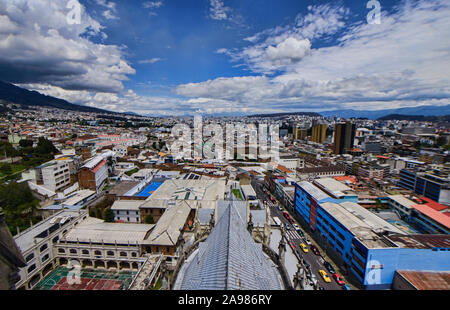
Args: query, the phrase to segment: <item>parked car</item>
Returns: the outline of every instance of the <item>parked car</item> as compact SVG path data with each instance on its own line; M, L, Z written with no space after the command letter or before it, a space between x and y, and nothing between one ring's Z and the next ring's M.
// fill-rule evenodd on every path
M288 220L291 224L294 224L295 222L290 216Z
M307 238L306 237L305 242L307 245L311 245L311 241Z
M283 215L285 218L289 220L290 218L290 216L288 212L287 211L283 211Z
M302 230L300 229L297 230L297 231L299 235L303 238L304 238L304 234Z
M295 223L292 224L292 225L295 230L298 231L300 229L298 225Z
M323 279L326 283L330 283L331 281L330 277L327 274L325 270L319 270L319 274Z
M320 255L320 251L317 249L318 248L313 245L310 245L310 247L312 251L315 255Z
M329 262L325 261L323 264L330 273L331 274L335 274L336 272L333 267Z
M335 273L332 275L335 280L336 281L338 285L343 286L345 283L340 275L336 273Z
M309 251L305 244L302 243L299 245L303 252L308 253Z
M351 288L346 284L345 283L342 287L343 290L351 290Z

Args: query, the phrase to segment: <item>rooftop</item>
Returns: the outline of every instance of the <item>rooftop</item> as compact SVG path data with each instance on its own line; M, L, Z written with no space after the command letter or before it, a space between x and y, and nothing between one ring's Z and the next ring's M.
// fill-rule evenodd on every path
M139 243L140 245L149 232L155 225L144 224L140 224L106 223L102 220L95 218L89 217L71 230L70 230L62 240L74 242L80 241L81 242L92 242L114 244L114 243L123 244L128 244L126 243L134 244Z
M163 183L148 199L161 199L184 200L219 200L224 198L225 188L225 180L207 179L192 180L188 179L170 179Z
M352 191L352 189L346 185L332 178L320 178L322 179L318 179L314 180L314 183L319 186L318 187L322 189L329 194L337 198L343 197L346 196L356 196L356 193Z
M328 198L330 198L330 196L325 193L316 186L311 183L307 181L303 181L296 184L298 185L311 195L312 197L318 201Z
M387 248L391 246L383 240L384 239L374 232L374 230L388 230L403 234L402 231L355 203L351 202L347 202L339 204L331 202L326 202L319 205L345 227L360 241L369 248Z
M391 235L386 238L391 241L400 247L411 248L424 249L441 248L445 248L450 249L450 236L442 234L443 235L420 234L415 235Z
M116 200L111 207L111 210L132 210L139 211L139 206L144 202L140 200L137 201L135 200Z
M187 201L177 201L175 206L170 206L164 213L158 221L155 227L151 233L148 237L144 242L144 244L149 245L154 245L173 246L177 243L180 231L184 226L192 209L191 204Z
M27 251L33 247L35 238L39 242L40 240L39 235L47 230L54 229L56 224L64 225L68 223L70 218L76 218L80 215L78 211L63 210L41 221L33 226L22 232L18 235L14 236L14 240L22 252L23 253Z
M199 249L192 254L182 267L174 289L189 290L279 290L283 289L281 277L276 267L270 259L263 253L261 245L254 241L246 228L246 207L245 203L234 201L219 201L218 207L219 219L205 242L200 243Z
M402 277L406 280L418 290L450 290L450 272L440 272L422 271L400 270L395 271Z

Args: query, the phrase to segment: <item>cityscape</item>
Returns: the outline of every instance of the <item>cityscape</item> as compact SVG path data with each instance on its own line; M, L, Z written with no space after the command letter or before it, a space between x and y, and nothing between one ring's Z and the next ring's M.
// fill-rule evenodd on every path
M214 305L213 298L188 296L189 291L256 291L254 295L224 295L223 304L272 304L272 291L351 291L450 290L450 53L450 4L443 0L409 1L264 1L263 5L247 0L156 1L60 0L0 0L0 290L130 291L175 292L178 304Z

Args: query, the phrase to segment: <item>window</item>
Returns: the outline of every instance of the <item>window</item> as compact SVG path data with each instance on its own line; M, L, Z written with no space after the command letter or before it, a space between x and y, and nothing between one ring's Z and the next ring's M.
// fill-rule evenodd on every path
M77 250L75 249L70 249L70 254L77 254Z
M44 262L48 260L49 258L49 254L46 254L42 259L41 261Z
M34 257L34 253L29 254L26 258L26 262L27 262L31 261Z
M114 252L112 251L107 251L107 255L110 256L114 256Z
M59 236L57 236L53 238L52 241L54 243L55 243L59 240Z
M127 253L125 252L120 252L120 256L123 257L127 257Z
M97 250L93 253L96 255L101 256L102 255L101 251Z
M83 251L82 249L82 254L85 255L89 255L89 250L84 249Z
M65 253L65 249L61 248L59 248L58 251L58 253L63 253L64 254Z
M132 252L131 255L133 257L137 257L137 253L136 252Z
M42 252L48 248L47 244L44 244L44 245L40 247L40 252Z
M28 273L30 273L34 270L36 269L36 265L34 264L30 266L27 270Z

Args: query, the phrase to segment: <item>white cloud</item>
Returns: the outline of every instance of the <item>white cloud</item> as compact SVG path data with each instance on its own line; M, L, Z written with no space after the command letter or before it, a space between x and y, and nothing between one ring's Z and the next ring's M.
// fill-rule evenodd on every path
M162 60L161 58L152 58L150 59L140 60L139 63L142 64L153 64Z
M105 18L110 20L113 19L119 19L118 16L117 16L113 14L117 13L116 4L115 2L104 0L96 0L96 3L101 6L107 8L102 14Z
M123 88L122 81L127 79L127 75L136 73L123 58L123 47L94 43L89 38L95 36L106 37L103 31L103 26L89 15L83 7L81 19L81 24L68 25L66 17L68 10L63 1L40 0L24 0L10 2L0 1L0 24L6 27L0 27L0 79L16 83L41 83L60 87L69 90L93 90L103 92L120 92ZM110 8L116 8L113 2L99 1Z
M150 8L148 9L158 8L162 6L163 4L163 2L161 1L146 1L148 2L144 2L143 5L144 8Z
M273 77L259 76L220 78L199 83L192 83L178 86L175 90L177 94L193 98L205 98L238 102L243 106L255 109L290 111L295 110L320 110L338 108L363 108L368 110L430 104L443 105L450 103L450 39L450 2L442 0L431 0L399 5L396 11L390 14L384 13L381 19L381 25L372 25L362 22L351 25L344 23L350 11L341 7L322 6L318 7L311 6L305 16L297 16L295 25L282 26L269 29L245 39L251 44L242 50L231 50L221 49L216 52L230 55L233 61L241 61L255 73L269 73ZM315 48L314 43L316 39L338 34L340 30L338 43L332 46Z
M230 16L231 8L225 6L223 1L219 0L210 0L210 18L214 19L215 20L225 20L229 18Z

